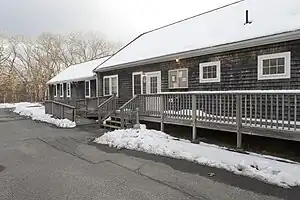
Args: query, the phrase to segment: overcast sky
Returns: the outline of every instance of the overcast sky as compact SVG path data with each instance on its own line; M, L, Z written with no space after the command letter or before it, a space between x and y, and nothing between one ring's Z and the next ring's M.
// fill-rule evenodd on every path
M72 31L83 31L87 32L91 31L103 33L108 38L117 42L125 43L141 33L194 15L235 1L237 0L0 0L0 33L8 34L12 35L19 34L34 36L38 35L43 32L63 33L68 33Z

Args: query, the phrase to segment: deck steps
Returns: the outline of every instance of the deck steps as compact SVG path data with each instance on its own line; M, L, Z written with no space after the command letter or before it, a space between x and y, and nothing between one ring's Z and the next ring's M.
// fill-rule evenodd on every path
M120 117L116 116L113 116L109 117L103 124L99 125L103 128L111 130L121 129L121 121ZM125 128L129 128L133 126L129 123L126 123L125 126Z

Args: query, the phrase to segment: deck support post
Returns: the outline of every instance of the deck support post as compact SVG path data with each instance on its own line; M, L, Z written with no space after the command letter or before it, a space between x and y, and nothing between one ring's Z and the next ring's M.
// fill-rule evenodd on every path
M121 109L120 112L120 117L121 125L121 129L124 129L125 127L124 118L124 114L125 114L123 109Z
M192 96L192 141L195 141L197 137L196 121L196 116L197 112L195 111L197 111L196 104L196 96L194 93Z
M165 119L164 110L164 97L161 93L160 98L160 110L161 120L160 129L163 133L164 129L164 117Z
M54 104L52 100L51 103L51 115L54 115L54 107L53 109Z
M241 95L237 94L236 97L236 116L237 132L237 148L240 149L242 148L242 104Z
M136 108L136 124L140 125L138 124L140 124L139 120L140 122L139 117L139 108Z
M88 101L86 97L85 99L85 115L86 119L88 115Z
M76 122L76 114L77 116L76 112L76 108L74 109L73 110L73 121Z

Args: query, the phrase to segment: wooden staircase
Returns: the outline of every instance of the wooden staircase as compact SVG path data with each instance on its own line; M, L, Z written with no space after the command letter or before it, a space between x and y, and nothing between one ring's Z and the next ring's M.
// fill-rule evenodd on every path
M100 122L100 127L106 129L111 130L115 130L122 129L121 121L121 117L115 114L109 117L101 123ZM133 123L130 121L126 120L124 123L124 127L125 129L127 128L131 128L133 127Z

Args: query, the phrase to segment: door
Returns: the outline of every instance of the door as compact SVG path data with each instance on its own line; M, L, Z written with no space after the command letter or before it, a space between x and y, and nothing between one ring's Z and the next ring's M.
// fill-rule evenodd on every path
M145 73L146 79L146 94L151 94L156 94L161 92L161 72L159 71L155 71L157 72L153 72ZM160 99L158 95L152 95L154 96L149 95L149 96L147 95L146 100L146 110L147 114L154 115L159 115L160 113Z

